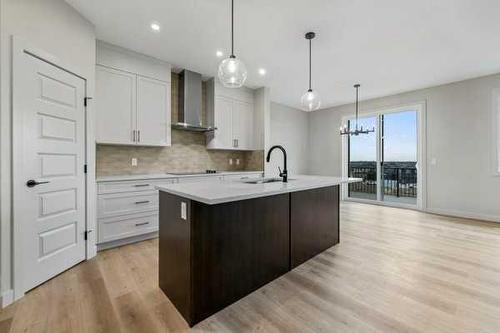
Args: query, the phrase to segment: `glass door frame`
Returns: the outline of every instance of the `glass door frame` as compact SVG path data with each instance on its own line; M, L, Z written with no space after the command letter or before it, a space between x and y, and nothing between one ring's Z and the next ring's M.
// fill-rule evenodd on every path
M375 132L377 142L376 147L377 188L377 200L348 197L348 185L342 185L342 189L341 194L342 200L381 205L422 210L426 210L426 158L426 143L425 136L426 130L425 126L426 122L426 102L402 105L394 107L382 108L368 112L362 112L361 117L377 117ZM411 110L416 111L417 117L417 196L416 205L395 202L383 201L382 184L383 180L383 176L381 168L382 150L381 144L382 140L382 115L385 114L402 112ZM342 136L342 177L348 177L349 167L349 138L346 136ZM342 117L341 126L348 125L348 121L354 119L354 114Z

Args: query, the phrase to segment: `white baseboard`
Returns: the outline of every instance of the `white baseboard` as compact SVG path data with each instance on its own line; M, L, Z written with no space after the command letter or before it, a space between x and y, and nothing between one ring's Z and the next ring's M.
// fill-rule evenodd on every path
M467 212L455 210L441 209L431 208L427 208L425 211L429 213L448 216L454 217L471 219L487 221L492 222L496 222L500 223L500 216L476 213Z
M14 301L14 293L12 289L5 291L0 295L0 308L4 308L9 305Z
M97 251L105 250L108 249L138 242L145 240L154 238L158 237L158 232L156 231L154 232L145 234L131 237L114 241L103 243L97 245Z

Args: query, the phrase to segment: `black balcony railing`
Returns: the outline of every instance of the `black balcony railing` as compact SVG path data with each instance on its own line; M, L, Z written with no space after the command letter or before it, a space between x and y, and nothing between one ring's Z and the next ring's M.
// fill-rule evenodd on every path
M384 195L388 195L400 197L407 197L416 198L417 194L417 170L415 167L405 168L382 166L383 180L383 191ZM349 177L362 178L362 182L353 183L349 184L349 192L358 192L372 194L377 194L377 172L376 167L357 167L349 166Z

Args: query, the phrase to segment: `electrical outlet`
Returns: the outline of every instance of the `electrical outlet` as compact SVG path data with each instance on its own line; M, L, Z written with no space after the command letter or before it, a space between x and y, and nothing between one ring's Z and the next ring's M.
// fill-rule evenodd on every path
M239 165L240 164L240 160L238 157L236 160L236 165Z
M132 158L131 161L131 165L135 167L138 165L138 161L137 158Z
M181 219L186 220L187 220L187 206L186 202L181 202Z
M231 158L229 158L229 165L233 165L233 159Z

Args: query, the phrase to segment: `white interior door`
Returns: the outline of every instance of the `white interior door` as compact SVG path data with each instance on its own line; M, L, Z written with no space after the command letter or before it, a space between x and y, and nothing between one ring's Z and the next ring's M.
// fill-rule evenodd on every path
M97 65L96 68L96 98L95 102L96 108L96 140L98 143L119 144L135 144L136 140L136 76L137 75Z
M141 76L137 76L137 143L145 145L164 146L170 145L170 89L169 87L170 83L147 78Z
M84 108L85 80L24 52L20 58L15 59L13 92L14 132L14 223L20 236L16 239L20 241L19 253L23 278L22 289L27 291L83 260L85 256L85 177L84 173L85 145L85 112Z

